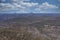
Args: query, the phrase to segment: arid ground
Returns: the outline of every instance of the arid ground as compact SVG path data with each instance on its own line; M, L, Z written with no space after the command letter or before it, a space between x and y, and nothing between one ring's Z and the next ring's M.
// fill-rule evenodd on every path
M0 40L60 40L60 14L0 14Z

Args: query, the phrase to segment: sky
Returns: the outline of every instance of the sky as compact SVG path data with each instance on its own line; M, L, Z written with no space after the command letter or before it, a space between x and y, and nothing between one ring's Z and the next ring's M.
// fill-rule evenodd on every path
M60 0L0 0L0 13L60 13Z

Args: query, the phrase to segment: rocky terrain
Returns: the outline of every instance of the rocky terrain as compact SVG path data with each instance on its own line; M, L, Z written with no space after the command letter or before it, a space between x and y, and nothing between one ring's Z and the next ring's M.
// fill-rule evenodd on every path
M0 17L0 40L60 40L60 14L1 14Z

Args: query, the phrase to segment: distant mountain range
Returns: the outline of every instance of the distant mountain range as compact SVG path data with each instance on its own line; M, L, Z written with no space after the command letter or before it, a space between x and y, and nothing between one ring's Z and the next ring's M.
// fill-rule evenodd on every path
M41 14L38 13L34 14L34 13L22 14L23 13L19 14L15 13L17 14L0 14L0 21L6 20L18 17L22 17L33 16L60 16L60 13L55 13L57 14L53 13L48 13L50 14L46 13L39 13Z

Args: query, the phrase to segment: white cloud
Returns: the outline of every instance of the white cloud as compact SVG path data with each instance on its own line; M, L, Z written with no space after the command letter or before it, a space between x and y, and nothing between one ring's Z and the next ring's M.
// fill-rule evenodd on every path
M11 0L14 2L20 1L22 0Z
M0 7L0 10L2 10L0 11L1 12L1 11L8 11L8 10L13 10L16 11L18 10L22 12L25 12L25 10L28 10L30 7L33 7L39 4L38 3L34 3L32 2L30 3L30 2L24 2L24 1L29 1L29 0L12 0L12 4L11 3L0 3L2 5L0 5L1 7ZM27 12L27 11L26 12Z
M38 3L35 3L31 2L33 3L26 2L28 3L24 2L21 2L21 6L22 5L26 7L32 7L38 5Z
M39 3L29 2L23 2L26 1L31 1L29 0L12 0L12 3L0 3L0 9L1 11L0 12L4 11L8 10L6 11L10 10L13 11L11 10L15 11L25 13L23 12L28 13L29 12L30 14L31 10L30 12L30 8L34 8L35 6L35 10L32 11L35 12L39 11L40 13L41 10L52 9L59 8L55 5L50 4L47 2L43 3L40 5Z
M59 8L55 5L47 3L49 2L44 2L46 3L43 3L36 8L35 10L43 10L50 9L54 9Z
M9 3L0 3L0 7L1 5L0 9L4 8L2 9L9 8L11 9L15 7L11 4Z
M11 0L13 1L11 5L11 3L0 3L0 6L4 7L5 8L6 7L7 8L11 7L9 8L23 8L30 7L38 5L38 3L35 3L31 2L33 3L27 2L22 2L25 1L30 1L28 0ZM14 1L15 1L15 2L14 3ZM18 2L19 2L19 3L18 4Z
M20 3L26 1L31 1L29 0L12 0L12 2L16 3Z
M21 5L16 3L13 3L13 5L16 9L17 8L23 9L26 8Z
M50 4L47 2L44 3L43 2L41 6L47 8L59 8L55 5Z
M32 3L28 2L23 2L26 1L31 1L29 0L13 0L13 2L23 6L26 7L30 7L38 5L38 3L36 3L30 2Z

